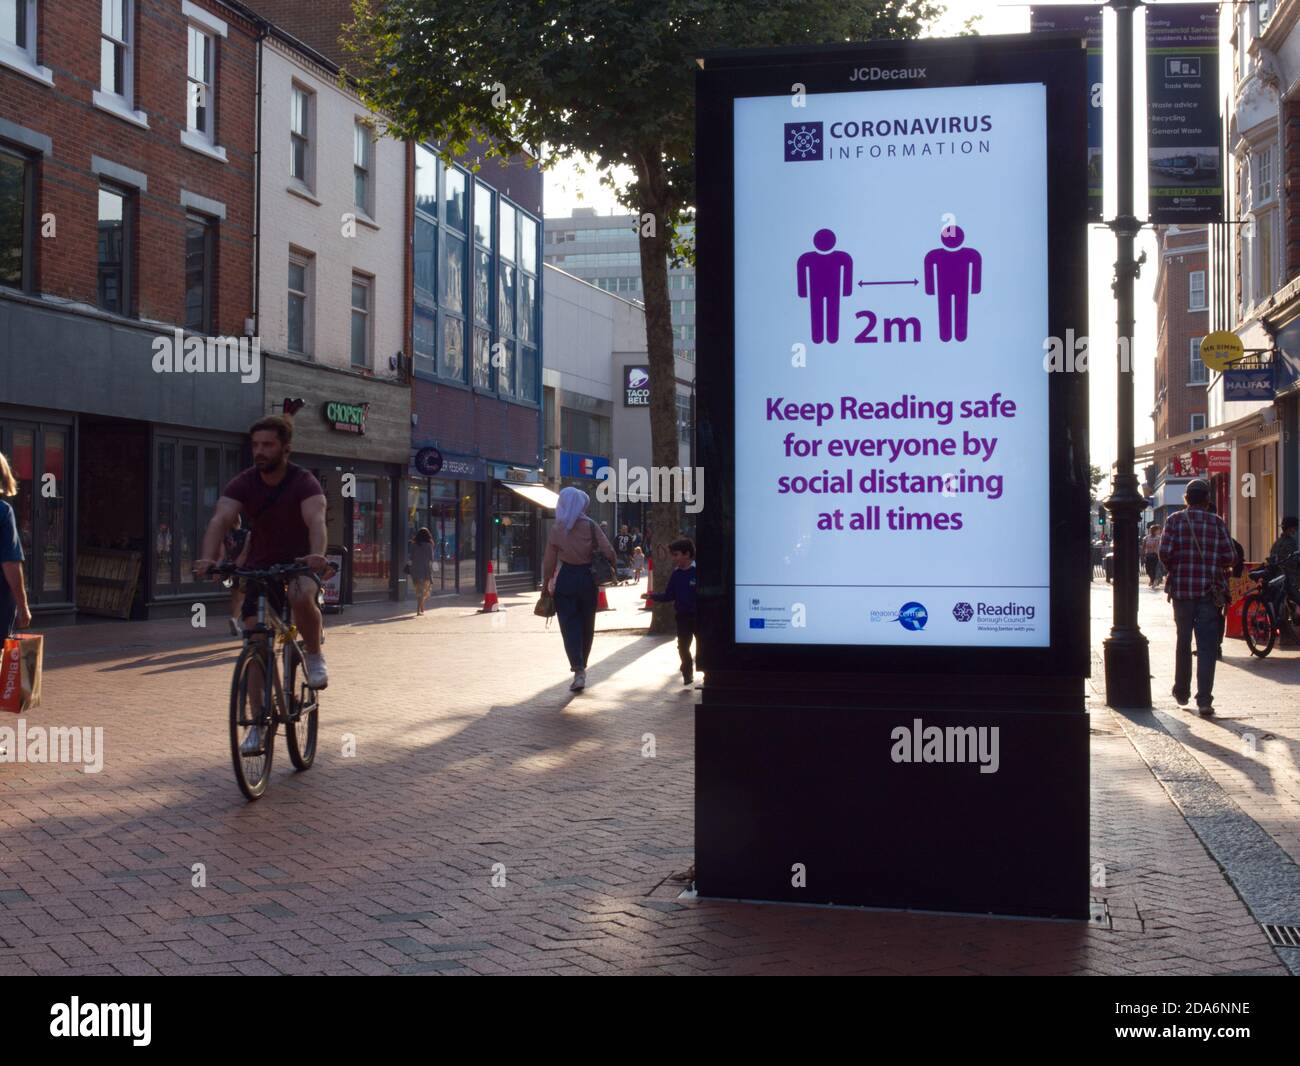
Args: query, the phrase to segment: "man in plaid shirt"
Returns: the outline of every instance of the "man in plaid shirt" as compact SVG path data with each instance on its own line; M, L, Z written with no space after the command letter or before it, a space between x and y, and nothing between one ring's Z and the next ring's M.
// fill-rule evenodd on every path
M1158 554L1168 573L1166 588L1173 605L1177 632L1175 676L1172 694L1180 705L1187 704L1190 695L1192 635L1194 631L1197 645L1197 683L1196 702L1200 715L1212 716L1212 689L1222 635L1222 613L1212 594L1216 586L1226 588L1226 569L1235 562L1236 556L1225 523L1208 509L1210 489L1207 481L1195 479L1185 489L1186 508L1169 517L1162 533Z

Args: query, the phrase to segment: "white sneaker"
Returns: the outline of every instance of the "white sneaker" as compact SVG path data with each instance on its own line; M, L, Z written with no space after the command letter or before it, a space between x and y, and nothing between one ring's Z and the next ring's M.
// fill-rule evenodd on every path
M586 671L584 670L575 671L575 676L570 688L571 691L580 691L585 687Z
M316 690L322 690L328 686L328 674L323 653L304 653L307 678L310 687Z

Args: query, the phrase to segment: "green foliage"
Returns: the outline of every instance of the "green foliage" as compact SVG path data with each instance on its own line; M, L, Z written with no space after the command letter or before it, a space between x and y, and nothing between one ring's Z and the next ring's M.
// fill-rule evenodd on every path
M669 221L678 222L694 199L694 78L698 56L711 49L912 38L943 11L940 5L924 0L672 0L355 0L356 22L347 35L348 67L369 103L386 115L393 135L442 142L451 154L482 150L484 157L527 154L544 166L578 155L591 158L612 187L611 168L626 164L637 174L629 186L615 190L629 210L658 209Z

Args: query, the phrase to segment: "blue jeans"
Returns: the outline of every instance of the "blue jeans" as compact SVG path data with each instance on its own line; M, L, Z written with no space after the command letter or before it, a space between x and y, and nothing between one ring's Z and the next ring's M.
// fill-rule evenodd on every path
M593 641L597 596L597 588L589 566L581 566L563 563L557 576L554 597L557 614L566 652L572 670L585 670Z
M1174 689L1174 697L1185 701L1190 693L1192 649L1192 634L1195 634L1197 650L1197 691L1194 697L1198 706L1211 705L1215 671L1223 633L1222 626L1223 615L1210 595L1194 600L1173 600L1175 622L1177 630Z

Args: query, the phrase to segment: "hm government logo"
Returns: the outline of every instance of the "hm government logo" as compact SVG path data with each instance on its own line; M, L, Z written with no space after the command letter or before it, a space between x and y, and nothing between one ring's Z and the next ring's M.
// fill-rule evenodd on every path
M785 138L785 161L823 161L823 122L805 122L803 123L788 123L784 124Z
M974 610L971 604L967 602L959 602L953 606L953 615L956 621L963 623L969 622L974 617Z

